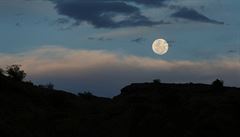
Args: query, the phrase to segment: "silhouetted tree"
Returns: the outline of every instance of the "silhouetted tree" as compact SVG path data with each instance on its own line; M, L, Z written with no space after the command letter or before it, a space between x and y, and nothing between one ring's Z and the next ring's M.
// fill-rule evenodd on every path
M161 82L161 80L159 79L154 79L153 82L155 84L160 84Z
M21 81L26 77L26 73L24 72L25 71L20 69L21 65L13 64L15 65L7 66L6 71L7 76L17 81Z
M224 86L224 81L219 79L216 79L216 80L212 82L212 87L215 89L222 89Z

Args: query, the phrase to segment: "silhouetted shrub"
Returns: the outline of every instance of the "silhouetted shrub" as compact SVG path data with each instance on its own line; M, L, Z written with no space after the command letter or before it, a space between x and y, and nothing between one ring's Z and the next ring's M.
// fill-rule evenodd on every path
M224 81L219 79L216 79L216 80L212 82L212 87L215 89L222 89L224 86Z
M4 75L4 71L1 67L0 70L0 75Z
M25 81L25 84L29 85L34 86L33 82L31 81Z
M50 89L54 89L54 84L50 83L49 82L46 86L46 88Z
M52 84L51 82L45 85L39 85L40 88L53 89L54 89L54 84Z
M20 69L21 65L14 64L16 65L7 66L6 71L7 76L17 81L21 81L26 77L26 73L24 72L25 71Z
M161 82L161 80L159 79L154 79L153 82L155 84L160 84Z
M94 96L91 92L87 91L85 91L81 93L78 93L79 96L83 97L88 99L94 97Z
M93 96L93 94L92 93L88 91L85 91L84 90L83 95L88 96Z

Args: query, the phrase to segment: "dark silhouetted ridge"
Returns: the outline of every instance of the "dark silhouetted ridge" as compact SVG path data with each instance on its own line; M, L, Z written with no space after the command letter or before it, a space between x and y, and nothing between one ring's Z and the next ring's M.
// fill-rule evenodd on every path
M77 95L62 91L36 86L29 82L15 81L5 76L0 75L0 136L3 137L97 137L156 137L154 136L164 137L239 137L240 109L240 88L225 87L213 85L197 84L167 84L156 81L152 83L138 83L127 86L121 90L121 94L111 99L98 97L94 96L89 93L85 93Z

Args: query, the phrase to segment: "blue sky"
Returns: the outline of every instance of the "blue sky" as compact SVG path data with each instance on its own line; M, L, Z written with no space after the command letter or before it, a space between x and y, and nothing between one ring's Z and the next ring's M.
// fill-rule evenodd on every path
M240 86L238 81L240 73L240 35L239 31L240 27L239 8L240 4L240 0L171 0L140 0L80 0L2 0L0 3L0 38L0 62L2 67L15 63L22 64L28 74L28 78L34 82L43 84L49 82L55 83L56 88L68 90L76 93L85 90L91 90L95 95L106 96L110 96L117 95L122 87L132 82L143 82L158 78L162 79L163 82L200 82L209 83L213 80L218 77L223 79L228 86ZM168 53L162 56L157 55L152 52L151 45L153 41L158 38L163 38L170 42L170 48Z

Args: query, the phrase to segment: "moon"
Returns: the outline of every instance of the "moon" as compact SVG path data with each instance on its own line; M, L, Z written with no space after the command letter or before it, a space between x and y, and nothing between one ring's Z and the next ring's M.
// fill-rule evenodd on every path
M152 47L153 52L159 55L163 55L168 52L168 50L169 46L167 41L163 39L157 39L153 42Z

